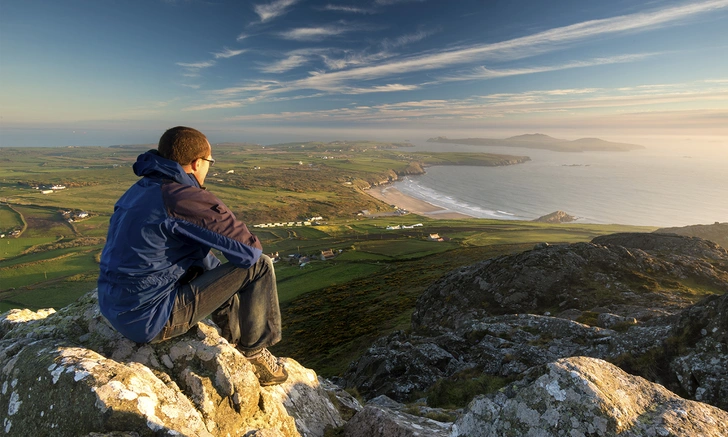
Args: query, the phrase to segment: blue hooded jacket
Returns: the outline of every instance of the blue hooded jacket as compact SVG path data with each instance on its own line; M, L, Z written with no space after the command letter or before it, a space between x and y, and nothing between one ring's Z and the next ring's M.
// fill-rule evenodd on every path
M247 269L257 262L262 252L260 241L217 197L200 187L194 176L185 173L179 163L160 157L155 149L138 156L133 168L136 175L143 177L117 201L111 219L106 243L101 256L98 289L100 311L120 333L139 344L149 342L160 332L169 318L181 277L194 265L208 271L221 263L210 251L211 247L220 250L232 264Z

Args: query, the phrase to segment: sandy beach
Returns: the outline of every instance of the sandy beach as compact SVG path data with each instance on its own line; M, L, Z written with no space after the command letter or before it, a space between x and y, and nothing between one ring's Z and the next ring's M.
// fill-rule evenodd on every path
M465 219L474 217L446 209L442 208L416 198L405 195L391 185L383 185L385 186L372 187L364 192L382 201L412 213L435 219Z

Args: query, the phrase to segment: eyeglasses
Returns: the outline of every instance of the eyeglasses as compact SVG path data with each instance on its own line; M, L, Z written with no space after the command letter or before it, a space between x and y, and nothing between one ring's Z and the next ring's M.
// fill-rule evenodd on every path
M216 161L214 158L209 159L205 158L199 158L201 159L209 162L210 163L210 167L214 166L214 165Z

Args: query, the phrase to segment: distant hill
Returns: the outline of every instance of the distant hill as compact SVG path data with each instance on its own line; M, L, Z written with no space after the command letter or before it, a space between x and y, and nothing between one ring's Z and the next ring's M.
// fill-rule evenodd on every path
M547 135L537 133L520 135L503 139L477 138L451 139L444 137L437 137L428 139L427 142L486 146L517 147L549 150L561 152L609 151L626 151L644 149L644 146L633 144L611 142L596 138L583 138L572 141L554 138Z
M668 234L674 234L686 236L697 237L714 242L724 248L728 249L728 222L722 223L716 222L711 225L693 225L681 227L663 228L654 231L655 233Z

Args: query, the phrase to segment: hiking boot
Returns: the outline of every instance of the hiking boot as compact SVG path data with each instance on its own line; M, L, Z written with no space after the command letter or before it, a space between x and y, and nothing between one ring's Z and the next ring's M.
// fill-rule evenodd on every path
M283 365L279 363L277 358L270 353L265 347L261 350L256 352L252 355L246 357L255 369L255 373L261 386L267 386L276 385L284 382L288 379L288 374Z

